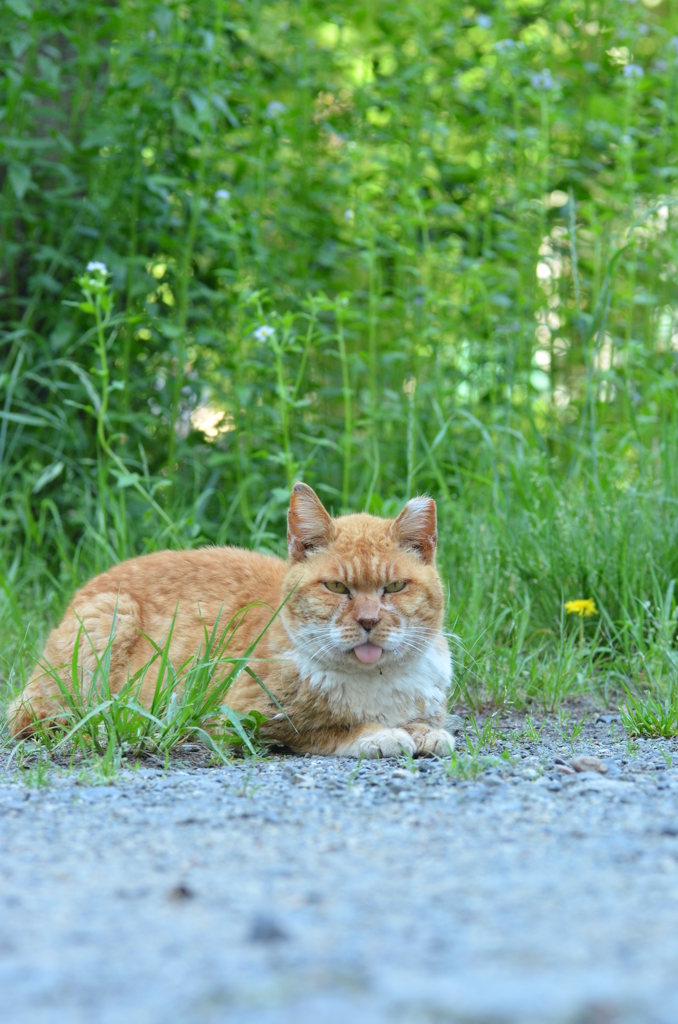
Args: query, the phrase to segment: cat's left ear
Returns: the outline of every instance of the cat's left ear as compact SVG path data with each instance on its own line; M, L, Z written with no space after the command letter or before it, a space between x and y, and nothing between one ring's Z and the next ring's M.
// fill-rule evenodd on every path
M312 488L301 482L295 484L292 490L287 520L288 553L294 561L301 561L310 553L328 546L335 537L335 528L329 515Z
M415 497L407 503L400 514L392 523L391 532L398 545L413 551L426 563L434 563L437 543L437 524L436 505L433 499L426 497Z

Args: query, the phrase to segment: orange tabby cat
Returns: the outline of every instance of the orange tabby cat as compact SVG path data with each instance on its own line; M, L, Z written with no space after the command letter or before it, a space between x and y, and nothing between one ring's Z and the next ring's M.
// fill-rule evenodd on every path
M167 635L178 603L178 613L169 651L173 665L184 664L204 642L204 625L210 632L218 616L223 624L248 603L259 600L269 606L249 609L228 651L244 652L286 596L288 600L254 651L256 671L283 707L292 725L249 674L242 672L228 693L228 703L238 711L260 710L268 719L262 727L263 738L305 753L370 757L449 752L455 743L443 728L452 663L442 629L444 595L434 561L437 538L435 501L414 497L393 522L362 513L331 519L311 487L300 483L294 485L288 517L288 561L232 547L157 553L128 560L90 581L76 594L60 625L49 634L42 660L22 694L10 705L9 716L13 734L28 732L35 719L53 716L59 705L58 686L44 668L45 662L58 669L66 684L81 621L88 636L80 635L79 662L86 680L97 666L92 647L101 655L108 645L115 614L109 681L114 693L151 658L153 650L144 633L160 644ZM144 680L140 697L148 706L157 681L151 668Z

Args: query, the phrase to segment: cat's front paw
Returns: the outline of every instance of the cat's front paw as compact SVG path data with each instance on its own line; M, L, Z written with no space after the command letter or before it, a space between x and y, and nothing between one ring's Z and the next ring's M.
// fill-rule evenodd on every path
M416 755L421 756L430 755L445 756L449 756L455 748L455 740L453 735L443 729L437 728L430 728L415 734Z
M413 756L416 750L415 742L410 734L403 729L384 727L366 735L358 737L338 752L346 756L370 758L397 757L406 754Z

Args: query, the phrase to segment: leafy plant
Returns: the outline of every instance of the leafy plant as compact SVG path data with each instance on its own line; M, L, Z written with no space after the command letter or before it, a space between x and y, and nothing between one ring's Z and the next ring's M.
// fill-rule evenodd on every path
M446 773L449 778L459 781L474 780L485 770L500 767L504 765L509 766L511 762L510 755L504 751L499 757L479 754L479 747L466 754L454 751L448 762L446 759Z
M468 753L475 757L481 750L490 749L495 746L499 739L505 737L499 727L499 715L490 715L486 720L482 728L478 722L475 715L470 715L467 721L470 725L476 740L475 743L470 735L465 731L465 737Z
M644 697L635 695L627 689L625 704L620 709L621 720L624 727L631 736L664 737L668 738L678 735L678 700L675 695L666 697L662 699L652 696L648 690Z
M524 738L533 743L539 742L544 726L545 722L539 726L533 722L531 717L528 713L525 717L522 731Z
M673 753L663 747L659 747L659 752L668 768L672 768L673 764Z
M240 655L231 654L229 649L249 610L251 604L238 612L224 628L219 627L219 616L210 633L205 626L204 644L193 657L176 667L171 663L170 652L176 614L162 646L147 637L154 648L153 656L115 692L109 685L112 647L115 635L115 615L109 641L103 653L99 654L90 643L97 664L89 681L79 664L81 639L90 640L82 624L73 655L68 684L53 666L45 666L57 686L60 697L55 702L54 715L34 722L33 739L43 744L52 752L81 750L86 756L98 755L103 772L117 770L122 756L154 752L164 755L186 740L198 739L223 760L234 745L255 754L260 745L258 734L265 717L257 711L242 714L227 705L228 691L243 670L268 691L251 666L253 652L271 622ZM148 708L142 703L140 695L146 681L155 676L153 695Z
M581 734L587 718L585 714L580 721L573 723L570 731L569 742L572 750L574 751L574 745L576 741Z

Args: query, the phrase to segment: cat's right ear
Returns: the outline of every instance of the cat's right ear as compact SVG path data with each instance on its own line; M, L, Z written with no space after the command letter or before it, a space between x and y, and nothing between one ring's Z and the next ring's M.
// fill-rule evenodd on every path
M328 546L334 538L335 528L329 515L312 488L303 483L296 483L292 490L287 520L288 555L295 561L301 561L310 553Z
M414 552L426 563L434 563L438 537L437 532L437 518L435 500L424 496L414 498L407 502L400 514L393 522L391 526L391 532L399 545Z

